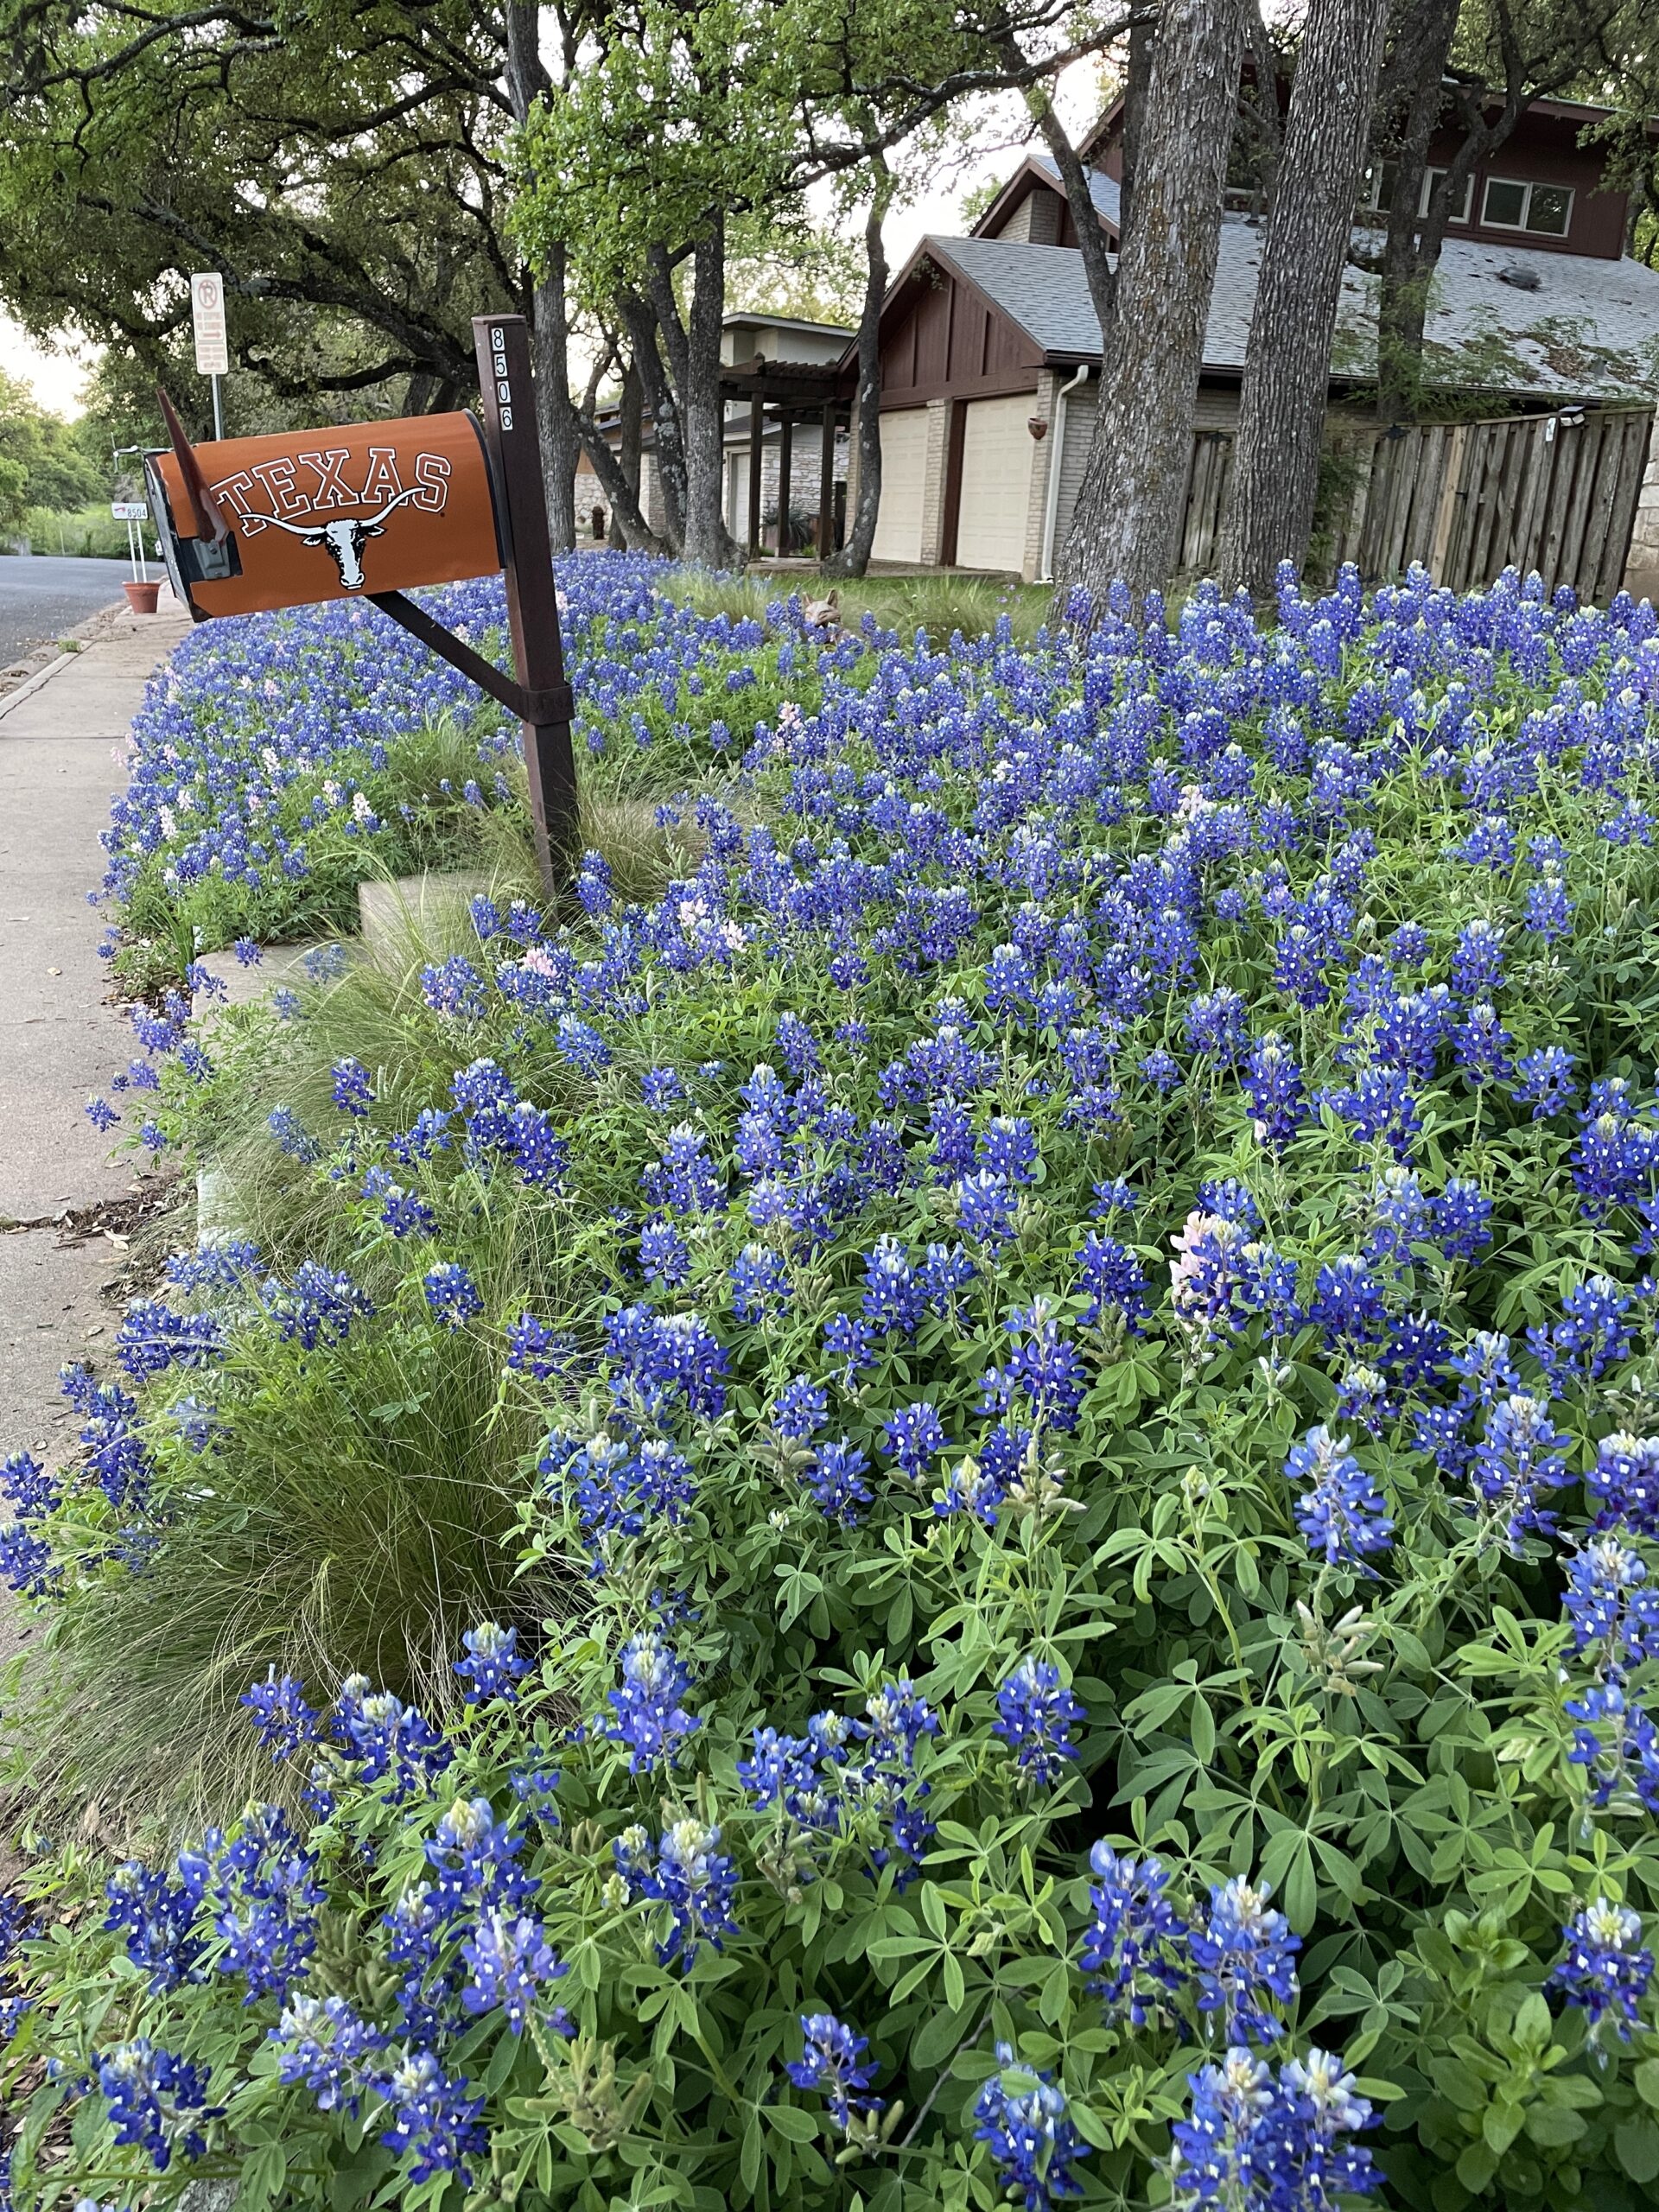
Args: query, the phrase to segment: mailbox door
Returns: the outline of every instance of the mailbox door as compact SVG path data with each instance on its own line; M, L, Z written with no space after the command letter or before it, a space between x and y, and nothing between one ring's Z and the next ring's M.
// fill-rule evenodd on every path
M157 513L175 587L182 583L198 618L240 614L456 581L492 573L503 565L491 475L480 424L471 413L458 413L206 443L194 450L233 531L224 548L200 542L177 461L169 451L150 458L151 478L165 493L165 513Z

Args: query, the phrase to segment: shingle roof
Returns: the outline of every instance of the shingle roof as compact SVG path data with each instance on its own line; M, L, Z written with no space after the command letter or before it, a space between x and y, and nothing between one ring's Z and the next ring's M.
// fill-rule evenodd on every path
M1090 168L1088 173L1091 197L1097 212L1116 228L1119 222L1120 182L1097 169ZM1046 154L1034 154L1030 158L1061 189L1058 165Z
M1614 260L1448 239L1431 296L1426 336L1429 376L1433 383L1545 397L1653 397L1659 393L1659 273L1628 258ZM1077 250L1002 239L929 238L925 245L972 283L1052 356L1078 360L1100 358L1099 331ZM1205 367L1215 371L1242 371L1262 238L1260 228L1231 218L1224 222L1205 341ZM1360 379L1374 372L1376 279L1351 267L1345 271L1332 372ZM1503 280L1503 270L1520 271L1529 282L1522 287Z

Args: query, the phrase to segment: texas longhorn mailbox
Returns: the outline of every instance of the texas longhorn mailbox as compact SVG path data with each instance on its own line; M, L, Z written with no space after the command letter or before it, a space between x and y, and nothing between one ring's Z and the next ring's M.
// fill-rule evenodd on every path
M523 721L530 795L543 879L552 898L574 857L576 798L569 724L573 704L563 667L526 327L521 316L474 319L483 419L461 413L190 445L162 395L172 447L146 458L151 506L172 586L198 621L341 599L365 599L461 670ZM404 594L410 588L488 575L503 571L518 681L507 677Z

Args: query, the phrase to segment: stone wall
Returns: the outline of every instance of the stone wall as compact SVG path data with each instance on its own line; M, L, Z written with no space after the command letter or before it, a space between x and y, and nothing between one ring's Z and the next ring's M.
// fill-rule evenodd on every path
M1649 597L1659 604L1659 419L1656 418L1649 445L1648 460L1639 498L1624 576L1624 586L1636 598Z

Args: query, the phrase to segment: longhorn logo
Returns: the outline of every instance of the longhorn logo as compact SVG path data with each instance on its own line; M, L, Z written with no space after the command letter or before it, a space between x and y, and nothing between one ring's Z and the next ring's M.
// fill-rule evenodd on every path
M429 489L419 483L400 492L372 516L334 519L321 524L299 523L277 517L261 518L270 524L296 536L307 546L324 548L334 561L343 588L351 592L363 589L365 581L362 556L365 541L384 534L386 518L392 512Z

